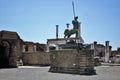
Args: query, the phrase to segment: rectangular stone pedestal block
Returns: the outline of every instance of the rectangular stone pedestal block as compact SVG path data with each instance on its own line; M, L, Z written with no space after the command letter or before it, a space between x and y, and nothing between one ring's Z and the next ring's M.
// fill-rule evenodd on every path
M67 73L78 74L94 74L96 73L94 69L94 64L93 51L91 50L60 50L56 51L52 51L50 57L51 63L50 67L49 72Z

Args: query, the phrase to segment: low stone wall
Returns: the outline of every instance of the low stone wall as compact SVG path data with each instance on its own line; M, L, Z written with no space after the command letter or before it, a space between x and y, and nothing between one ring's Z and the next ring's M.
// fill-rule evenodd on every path
M51 52L50 58L51 62L51 63L49 71L52 72L59 72L68 73L83 74L95 74L94 65L93 51L91 50L57 50L59 51L55 51Z
M39 65L37 66L41 65L39 66L45 66L50 65L50 53L42 52L36 52L30 53L24 52L23 55L23 65Z

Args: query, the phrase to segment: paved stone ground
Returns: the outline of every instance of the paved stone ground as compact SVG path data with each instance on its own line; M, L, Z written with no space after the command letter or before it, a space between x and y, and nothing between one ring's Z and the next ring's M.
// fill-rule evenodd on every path
M42 67L26 66L22 66L19 68L4 69L0 69L0 80L120 80L120 66L104 66L96 67L97 75L79 75L69 74L53 73L48 72L49 68L50 67Z

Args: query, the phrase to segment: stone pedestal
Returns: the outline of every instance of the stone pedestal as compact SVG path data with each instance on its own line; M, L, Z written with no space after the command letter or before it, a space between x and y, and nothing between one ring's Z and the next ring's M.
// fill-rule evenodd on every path
M73 49L71 50L64 50L52 51L50 57L51 63L49 71L51 72L64 73L80 74L94 74L96 73L94 69L94 61L93 50L77 50Z

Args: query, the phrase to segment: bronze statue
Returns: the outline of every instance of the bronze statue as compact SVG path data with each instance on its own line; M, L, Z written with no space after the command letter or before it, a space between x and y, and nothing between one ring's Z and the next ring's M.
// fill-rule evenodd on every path
M73 26L73 29L78 29L79 25L79 22L77 21L78 17L76 16L72 22Z
M76 39L78 36L78 32L79 26L79 22L77 21L78 17L75 17L73 21L72 20L73 28L74 29L69 29L69 24L67 24L67 27L64 32L64 37L65 39L67 35L67 39L71 37L70 36L73 34L76 34Z

